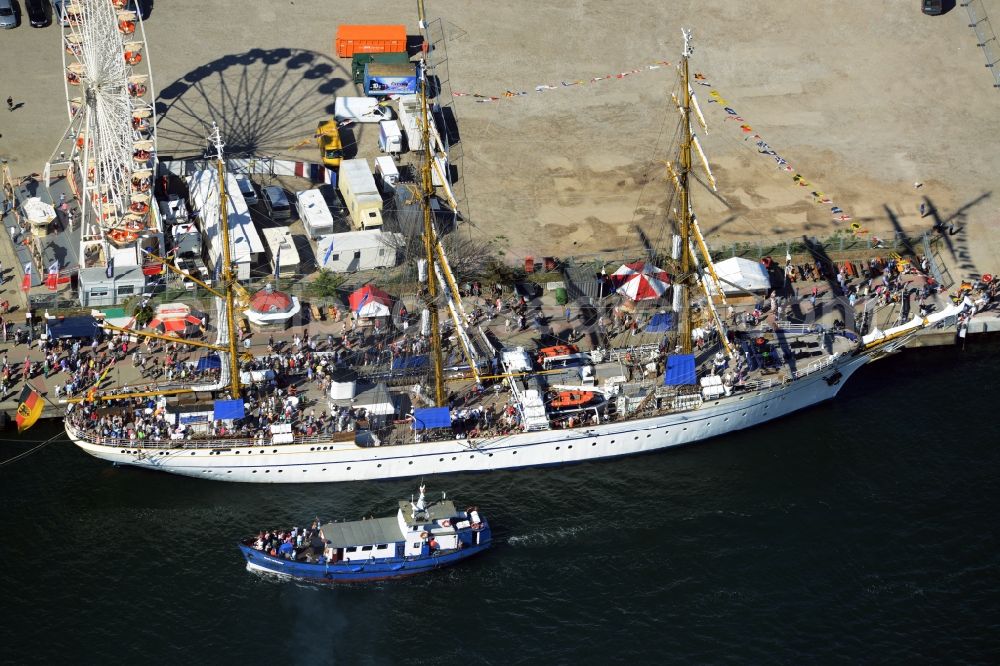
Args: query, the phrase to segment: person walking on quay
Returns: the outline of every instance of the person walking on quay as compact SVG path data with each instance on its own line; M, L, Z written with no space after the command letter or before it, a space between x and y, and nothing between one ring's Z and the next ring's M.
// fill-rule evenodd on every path
M12 97L13 96L8 96L6 100L8 107L9 112L12 112L14 109L14 101Z

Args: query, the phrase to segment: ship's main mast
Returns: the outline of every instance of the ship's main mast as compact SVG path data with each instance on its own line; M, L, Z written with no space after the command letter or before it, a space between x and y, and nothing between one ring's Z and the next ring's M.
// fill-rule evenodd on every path
M691 107L692 103L689 82L689 58L693 51L691 44L691 32L683 28L684 46L681 63L683 95L682 114L682 135L680 149L680 169L678 175L680 202L679 230L681 241L681 271L679 284L675 287L682 290L680 297L680 314L678 330L679 344L686 355L692 352L691 320L689 302L693 280L692 259L690 252L691 220L691 209L689 179L692 162L692 135L690 125Z

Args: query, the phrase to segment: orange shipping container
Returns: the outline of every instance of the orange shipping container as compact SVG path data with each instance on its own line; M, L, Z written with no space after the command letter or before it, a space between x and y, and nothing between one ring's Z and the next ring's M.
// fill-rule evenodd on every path
M406 52L406 29L404 25L339 25L335 41L335 51L338 57L351 57L356 54Z

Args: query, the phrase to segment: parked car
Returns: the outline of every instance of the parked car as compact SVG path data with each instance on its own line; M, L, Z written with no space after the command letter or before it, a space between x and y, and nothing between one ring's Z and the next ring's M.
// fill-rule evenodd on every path
M517 282L514 286L515 293L519 296L529 300L542 296L542 290L541 286L533 282Z
M238 173L234 174L244 199L248 206L256 205L259 201L254 184L250 178L245 174Z
M319 122L316 133L317 141L320 150L322 162L326 167L335 168L339 167L343 156L343 148L336 120L325 120Z
M272 220L276 220L291 219L292 207L285 192L281 187L275 186L267 186L262 189L262 197L267 214Z
M66 0L51 0L53 21L54 21L65 27L69 25L68 19L65 13L65 6L69 2Z
M30 25L33 27L44 27L50 25L51 21L49 14L49 9L47 0L24 0L25 8L29 18Z
M142 0L129 0L125 10L135 12L144 22L149 17L150 3Z
M943 0L922 0L922 10L925 15L938 15L942 14L944 9Z
M12 0L0 0L0 28L7 29L11 29L17 27L18 23L18 17Z

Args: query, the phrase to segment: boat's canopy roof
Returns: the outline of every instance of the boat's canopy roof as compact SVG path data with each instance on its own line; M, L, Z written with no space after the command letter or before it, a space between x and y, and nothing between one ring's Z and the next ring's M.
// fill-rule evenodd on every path
M410 527L425 525L437 520L452 519L458 516L454 503L449 500L443 500L435 502L427 502L423 512L418 512L416 519L413 514L413 506L409 501L401 500L399 504L404 520Z
M333 547L346 547L394 543L403 540L397 517L389 517L347 522L333 522L322 525L321 530L323 538Z

